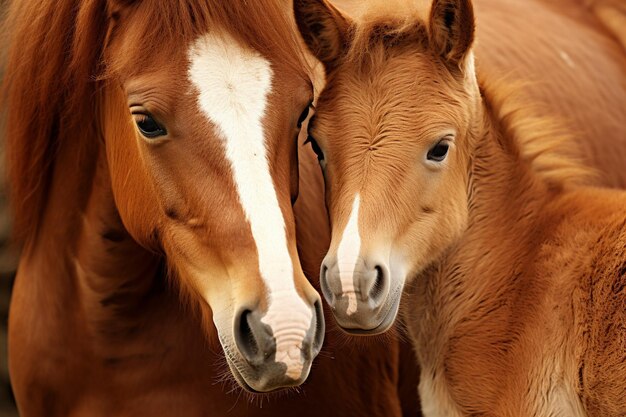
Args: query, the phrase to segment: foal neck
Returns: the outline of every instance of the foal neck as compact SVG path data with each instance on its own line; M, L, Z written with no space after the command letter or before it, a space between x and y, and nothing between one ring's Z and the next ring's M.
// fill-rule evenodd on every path
M486 228L503 237L507 235L506 231L517 231L516 239L532 234L535 223L542 222L545 205L553 198L562 192L562 185L550 184L534 172L531 162L523 158L520 145L514 138L510 137L488 102L485 100L481 133L475 144L469 169L468 201L469 221L466 237L476 233L485 234L481 231Z
M523 160L517 143L507 135L487 102L481 124L477 132L469 168L468 201L468 227L458 242L438 261L416 278L409 292L411 301L410 322L415 323L411 330L422 371L421 393L425 409L433 410L449 406L440 415L463 415L460 410L478 406L487 408L510 381L501 371L524 356L522 352L516 352L513 339L526 331L530 317L538 317L546 282L536 279L531 261L536 257L545 234L551 233L557 222L546 209L551 199L562 191L549 185L534 173L529 163Z
M530 164L523 161L517 143L505 134L505 130L488 102L484 102L472 138L471 156L468 167L468 225L461 237L446 254L415 279L410 295L418 299L416 317L424 317L421 321L424 341L432 347L439 342L427 339L434 334L441 336L440 343L447 339L446 330L453 329L456 322L464 320L469 312L473 311L478 303L485 303L483 307L488 308L503 301L499 298L512 284L511 278L520 272L515 270L537 249L534 242L539 238L538 234L545 233L549 222L544 212L544 207L559 190L551 188L533 173ZM444 331L431 331L440 327L439 319L446 317ZM417 349L425 354L431 349ZM435 348L432 352L438 357Z

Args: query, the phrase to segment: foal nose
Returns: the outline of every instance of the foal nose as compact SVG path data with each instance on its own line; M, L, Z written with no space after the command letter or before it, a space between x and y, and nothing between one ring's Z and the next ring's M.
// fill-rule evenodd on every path
M259 309L242 309L235 320L234 336L236 346L244 360L246 361L255 380L255 390L264 392L273 390L275 388L301 384L306 378L312 362L321 349L324 339L325 327L321 303L319 296L313 305L314 314L310 327L299 345L294 345L290 352L299 356L292 359L301 361L303 373L295 377L286 373L286 366L276 359L277 348L276 339L270 326L261 322L265 313ZM289 332L289 329L281 329L282 332ZM294 333L301 329L295 329Z
M337 320L341 327L348 329L361 329L366 330L376 328L380 323L390 286L389 271L387 266L381 262L368 263L363 259L359 258L355 264L345 265L340 265L335 257L325 259L322 265L320 280L321 284L322 294L332 309Z

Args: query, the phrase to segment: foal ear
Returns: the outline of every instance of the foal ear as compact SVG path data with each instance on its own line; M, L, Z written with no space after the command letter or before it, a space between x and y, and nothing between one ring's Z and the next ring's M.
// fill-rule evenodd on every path
M465 58L470 50L474 39L475 24L473 8L470 0L434 0L431 10L430 17L430 41L431 45L439 55L455 66L462 66Z
M342 54L347 42L347 32L352 22L333 6L325 0L294 0L293 4L294 8L295 19L299 30L309 50L324 64L327 69L333 68Z

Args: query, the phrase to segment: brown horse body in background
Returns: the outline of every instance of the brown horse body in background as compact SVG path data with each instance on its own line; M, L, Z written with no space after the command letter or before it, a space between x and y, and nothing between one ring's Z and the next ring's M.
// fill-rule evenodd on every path
M626 51L626 3L620 0L583 0L584 2L589 8L607 28L620 42Z
M589 187L586 167L568 155L575 143L546 117L537 119L528 107L512 98L513 89L484 80L475 70L473 53L474 17L470 0L435 0L425 18L408 2L389 8L388 1L356 24L322 1L295 0L297 22L310 49L324 63L328 77L309 127L310 140L325 172L328 205L332 224L332 241L321 275L323 292L341 326L351 333L375 334L385 330L394 319L398 292L406 289L404 311L421 369L420 392L425 416L623 416L626 412L626 327L626 192ZM619 73L608 84L622 93L624 73ZM342 247L345 241L357 243L356 252Z
M285 24L276 2L201 2L76 0L61 3L33 1L14 2L8 15L12 39L5 81L8 149L15 224L24 244L9 315L9 364L15 394L21 416L279 416L356 415L383 416L418 415L415 397L402 404L399 386L415 387L415 376L401 374L402 344L393 336L358 348L350 348L330 324L323 350L301 392L258 398L252 405L232 381L232 374L243 368L238 355L275 357L271 342L267 351L252 331L255 346L240 350L250 339L231 341L230 332L251 332L254 308L269 308L257 267L257 253L226 162L214 128L196 109L195 90L188 85L188 61L202 55L200 50L185 56L185 45L208 29L227 32L194 45L216 57L242 61L243 81L260 82L268 72L263 59L271 60L275 92L268 96L269 115L263 124L279 205L284 217L287 242L291 259L296 287L283 302L319 308L319 297L300 272L290 198L297 196L296 134L297 109L308 107L312 92L305 65L299 61L294 26ZM271 387L301 383L270 370L271 379L253 361L236 382ZM238 304L251 309L247 323L216 320L215 316L237 313ZM313 357L307 337L293 347L301 350L302 380ZM304 264L320 264L316 256L325 250L300 244ZM310 216L309 227L321 230L327 227L325 217ZM319 315L308 332L323 331ZM299 317L291 310L279 317L283 322ZM249 79L247 70L255 65L259 71ZM208 60L204 68L211 68L219 62ZM256 47L266 55L251 53ZM228 92L240 85L228 85Z
M568 0L555 2L539 0L502 2L495 0L479 0L475 2L477 25L475 52L477 69L485 82L497 82L504 75L524 83L524 95L547 114L557 119L572 135L580 151L580 157L600 174L598 184L613 187L626 188L626 176L622 168L626 159L626 136L623 131L623 121L626 117L624 98L626 94L626 60L623 48L616 42L580 3Z

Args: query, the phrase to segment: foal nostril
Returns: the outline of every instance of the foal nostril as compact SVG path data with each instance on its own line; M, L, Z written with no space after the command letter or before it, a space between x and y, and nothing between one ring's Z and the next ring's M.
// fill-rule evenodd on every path
M322 294L329 305L334 306L335 296L331 288L328 280L329 280L328 273L329 275L329 269L325 260L322 264L320 272L320 285Z
M381 304L388 290L389 279L387 269L381 265L376 265L373 270L366 274L363 283L361 294L363 301L368 300L375 305Z
M315 317L315 324L313 341L312 346L312 359L319 353L322 347L325 335L325 324L322 305L319 299L314 303Z
M374 282L370 290L368 295L372 300L377 301L382 297L384 293L386 277L384 271L382 267L377 265L375 268L375 275Z
M262 323L258 314L246 308L239 316L235 324L235 329L234 333L236 345L243 357L252 365L260 365L269 356L275 352L275 343L272 334L268 327Z

